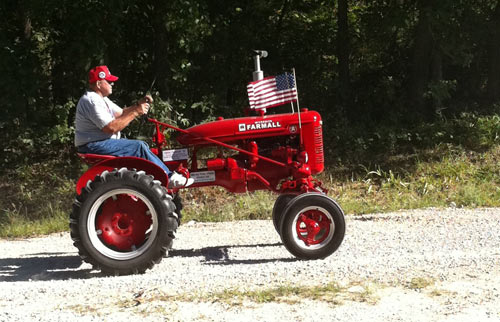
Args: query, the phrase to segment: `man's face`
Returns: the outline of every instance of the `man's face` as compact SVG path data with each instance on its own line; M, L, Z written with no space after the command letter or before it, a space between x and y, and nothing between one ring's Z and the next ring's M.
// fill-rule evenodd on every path
M113 82L109 82L106 80L101 80L97 81L97 86L99 90L100 90L103 97L105 97L109 96L112 92Z

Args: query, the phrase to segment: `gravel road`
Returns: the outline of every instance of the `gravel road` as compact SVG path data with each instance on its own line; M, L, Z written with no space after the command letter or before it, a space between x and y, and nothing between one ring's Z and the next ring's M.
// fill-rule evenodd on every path
M58 234L40 238L16 240L0 240L0 321L121 321L134 319L144 321L439 321L500 321L500 209L426 209L407 212L346 217L346 237L338 251L325 260L301 261L294 259L283 246L270 221L253 221L218 223L187 223L180 227L170 256L143 275L106 277L80 261L68 233Z

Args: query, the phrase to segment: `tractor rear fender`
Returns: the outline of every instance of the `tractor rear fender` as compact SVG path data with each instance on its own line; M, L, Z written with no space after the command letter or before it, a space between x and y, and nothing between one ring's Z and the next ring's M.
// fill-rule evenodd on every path
M152 175L154 179L160 181L162 185L166 187L168 183L168 176L159 166L145 159L134 157L115 157L117 158L107 159L97 163L86 171L79 179L76 186L76 191L78 196L89 180L94 180L96 176L107 170L111 171L116 168L118 169L123 168L135 169L139 171L143 171L147 174Z

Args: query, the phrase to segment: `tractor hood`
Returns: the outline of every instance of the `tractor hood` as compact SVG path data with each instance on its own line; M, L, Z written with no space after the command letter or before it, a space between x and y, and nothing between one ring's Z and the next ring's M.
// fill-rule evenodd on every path
M185 130L189 133L183 133L177 137L178 142L184 145L205 144L211 144L203 140L203 138L208 138L224 142L252 139L275 136L292 135L298 135L299 129L299 113L280 114L248 117L230 119L224 119L220 118L215 121L194 126ZM322 120L318 112L303 109L300 115L302 126Z

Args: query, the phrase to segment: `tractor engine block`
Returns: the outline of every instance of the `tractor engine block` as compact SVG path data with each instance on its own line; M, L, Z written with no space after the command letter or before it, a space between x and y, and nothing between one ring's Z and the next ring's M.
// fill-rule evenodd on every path
M276 190L277 186L287 180L295 183L288 183L287 187L291 189L297 189L306 182L310 187L313 174L321 173L324 169L324 155L321 117L318 112L302 109L300 113L281 114L230 119L226 120L221 117L216 121L195 126L187 129L188 133L181 134L177 139L181 144L194 146L190 171L196 175L197 172L214 171L217 184L222 186L233 192L242 192L266 189ZM221 153L216 157L205 160L207 168L198 168L198 151L205 147L213 145L202 138L213 139L223 143L237 147L240 152L230 156L225 156ZM199 186L214 184L200 182Z

